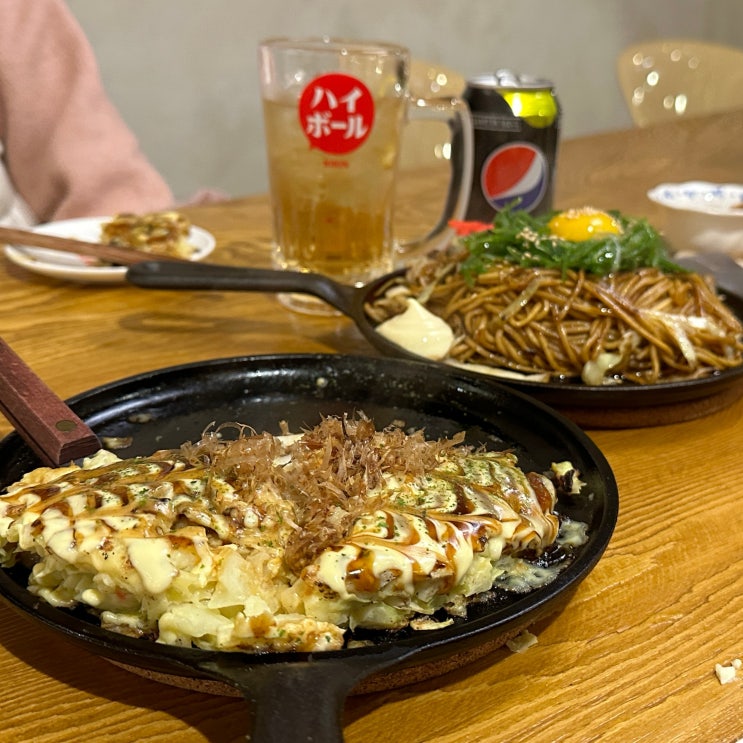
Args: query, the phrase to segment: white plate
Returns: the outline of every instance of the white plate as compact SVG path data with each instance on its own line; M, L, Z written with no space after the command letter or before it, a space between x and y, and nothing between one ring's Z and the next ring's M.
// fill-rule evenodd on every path
M93 264L94 259L48 249L7 245L5 249L5 256L15 264L33 272L50 277L81 283L102 283L106 284L121 283L125 282L126 266L101 266ZM39 225L32 230L38 233L78 239L91 242L100 242L101 227L104 222L110 221L111 217L92 217L60 221ZM196 248L190 260L198 261L203 259L213 251L215 244L214 235L201 228L192 225L189 235L189 240Z
M648 191L648 198L664 206L675 209L688 210L709 214L729 216L743 220L743 185L737 184L722 184L700 181L692 181L683 183L663 183Z
M728 253L743 266L743 184L720 184L701 181L691 181L683 183L668 183L660 184L646 193L648 198L659 206L659 225L664 233L673 252L693 252L717 251Z

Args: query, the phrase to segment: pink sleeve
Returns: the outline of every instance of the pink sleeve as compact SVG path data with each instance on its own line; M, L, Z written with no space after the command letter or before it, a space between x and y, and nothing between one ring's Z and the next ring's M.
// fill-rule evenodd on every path
M106 96L92 50L78 24L61 0L0 0L0 141L3 145L5 165L15 188L41 221L82 216L107 215L124 211L140 212L168 208L174 198L168 186L142 153L135 138Z

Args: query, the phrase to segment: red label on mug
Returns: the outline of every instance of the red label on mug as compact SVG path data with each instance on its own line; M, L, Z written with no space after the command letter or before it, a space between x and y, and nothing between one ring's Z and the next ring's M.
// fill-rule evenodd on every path
M369 136L374 120L374 101L367 87L359 80L349 75L338 73L330 73L318 77L311 81L304 90L299 100L299 117L303 130L311 145L325 152L335 154L346 154L358 148Z

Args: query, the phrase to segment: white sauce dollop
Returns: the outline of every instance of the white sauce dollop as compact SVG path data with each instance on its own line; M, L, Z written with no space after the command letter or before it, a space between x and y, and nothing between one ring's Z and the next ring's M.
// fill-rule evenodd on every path
M452 329L444 320L430 312L415 299L409 298L404 312L389 319L377 326L376 330L384 337L411 352L432 360L440 360L445 357L454 341L454 334Z

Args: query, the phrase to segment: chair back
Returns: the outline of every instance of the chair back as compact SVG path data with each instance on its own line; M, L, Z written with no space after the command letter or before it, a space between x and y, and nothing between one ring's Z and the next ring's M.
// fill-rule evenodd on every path
M644 126L681 117L700 115L743 107L743 49L688 39L657 39L634 44L624 49L617 59L617 73L619 84L635 125Z

